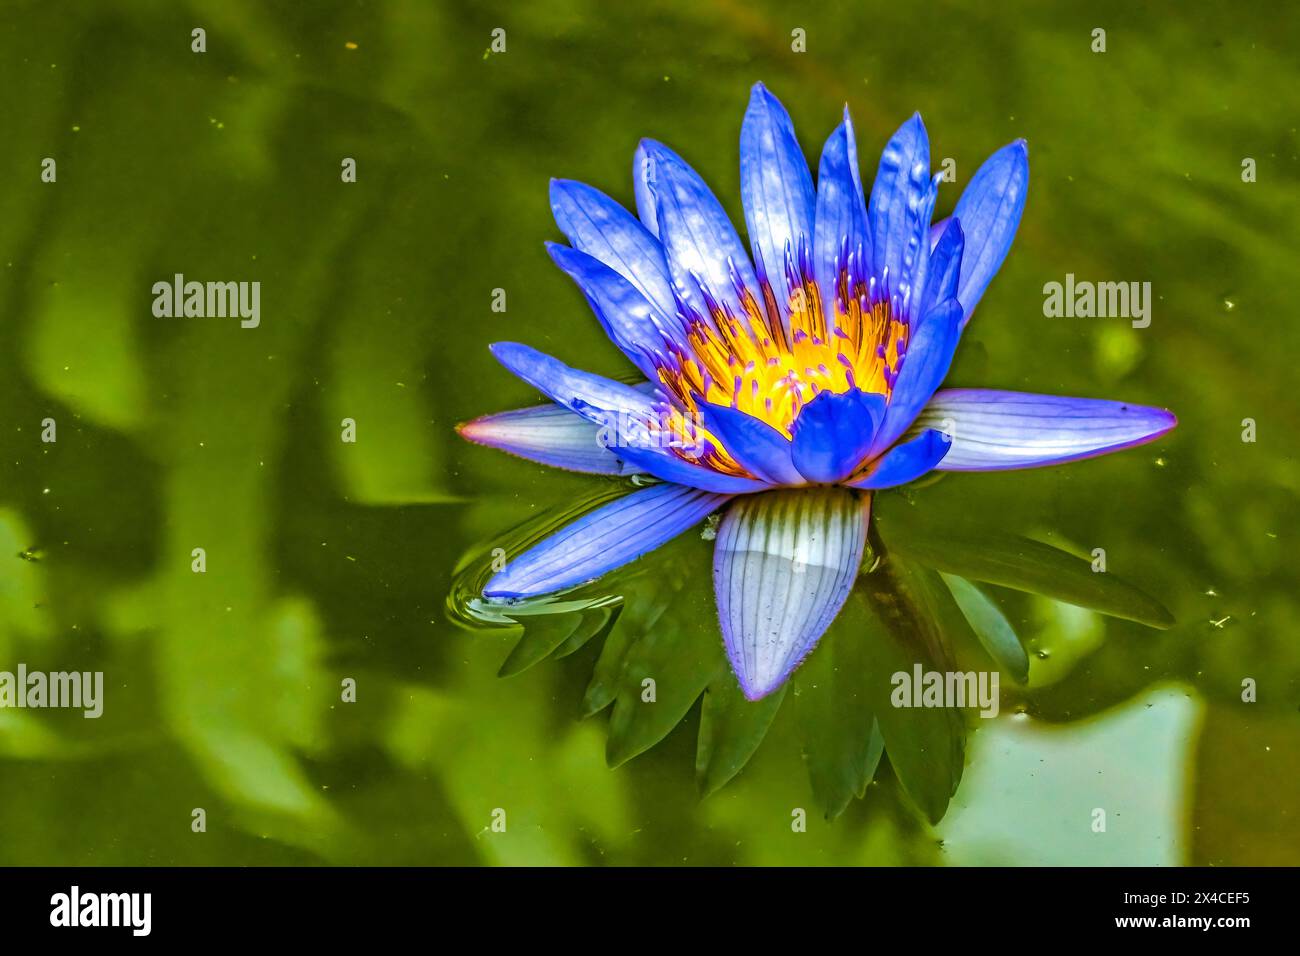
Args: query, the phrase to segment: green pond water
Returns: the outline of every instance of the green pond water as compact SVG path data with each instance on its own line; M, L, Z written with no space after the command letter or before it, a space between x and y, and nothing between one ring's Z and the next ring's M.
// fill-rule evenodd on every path
M1300 863L1300 632L1295 552L1300 404L1296 393L1300 28L1276 8L1206 4L818 4L816 11L726 0L639 5L587 2L10 2L0 18L0 572L0 670L103 672L102 712L0 707L0 864L972 864ZM603 375L630 372L569 280L548 259L550 177L583 179L631 205L631 154L643 135L669 143L700 171L740 223L737 140L750 85L761 79L786 103L812 160L849 103L867 178L888 135L916 109L957 180L940 188L940 216L989 152L1018 136L1030 143L1030 195L1016 244L965 335L948 383L1128 400L1175 410L1181 425L1158 444L1055 469L946 477L876 498L877 570L780 699L742 704L724 668L709 579L709 543L697 532L532 620L523 635L470 604L488 555L626 486L544 468L460 441L454 423L539 400L488 355L490 342L520 340ZM870 607L904 608L970 587L952 574L1023 542L1020 584L1037 574L1040 590L981 584L1020 638L996 656L964 630L872 621ZM962 668L1001 673L1000 713L882 709L882 675L951 657ZM260 320L155 316L153 287L175 278L260 282ZM1065 279L1150 283L1150 322L1044 315L1044 286ZM1076 575L1098 548L1106 553L1104 593ZM1133 621L1167 610L1177 623L1161 630ZM656 702L639 701L642 677L657 678ZM1027 683L1014 678L1016 645L1028 659Z

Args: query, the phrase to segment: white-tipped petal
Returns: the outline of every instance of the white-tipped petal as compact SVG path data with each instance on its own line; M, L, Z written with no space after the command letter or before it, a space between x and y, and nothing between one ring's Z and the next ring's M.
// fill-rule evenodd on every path
M781 490L735 499L720 524L715 546L714 579L720 622L728 658L746 697L755 701L779 688L811 650L841 609L855 581L865 544L870 498L841 487Z

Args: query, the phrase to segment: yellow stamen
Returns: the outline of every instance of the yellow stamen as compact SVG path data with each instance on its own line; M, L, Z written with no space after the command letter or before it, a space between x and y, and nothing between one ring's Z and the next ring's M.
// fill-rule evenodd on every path
M789 339L779 323L769 323L766 310L748 293L742 303L746 315L737 318L724 308L714 311L711 324L697 318L689 324L688 349L679 352L674 363L660 369L660 381L694 417L702 402L733 407L763 421L790 438L801 408L822 392L843 393L855 388L888 396L907 339L907 326L893 315L888 300L865 306L867 291L861 282L852 283L845 269L835 291L835 329L826 328L821 293L815 281L806 278L794 290L789 301Z

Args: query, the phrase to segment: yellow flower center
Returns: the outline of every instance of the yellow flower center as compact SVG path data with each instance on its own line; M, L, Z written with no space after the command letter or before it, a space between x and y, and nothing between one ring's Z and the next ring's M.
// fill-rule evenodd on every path
M846 270L841 273L835 297L835 324L828 329L818 283L806 277L792 293L789 304L789 335L781 323L767 318L778 314L774 296L765 288L766 310L747 291L742 301L745 315L737 318L724 308L713 309L711 323L695 317L688 326L688 349L672 348L674 361L659 367L660 382L690 414L673 416L672 428L689 444L707 438L717 452L706 463L725 472L743 473L717 441L698 425L698 409L703 402L735 408L768 424L789 438L802 408L822 392L843 393L855 388L889 396L908 339L908 325L894 315L889 300L872 302L864 282L851 283Z

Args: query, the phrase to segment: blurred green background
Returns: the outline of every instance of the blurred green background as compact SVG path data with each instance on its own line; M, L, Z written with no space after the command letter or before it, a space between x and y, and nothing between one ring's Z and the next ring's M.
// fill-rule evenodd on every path
M0 668L104 670L105 715L95 722L75 712L0 710L0 864L394 863L399 864L1300 863L1300 643L1295 545L1300 407L1295 390L1300 80L1297 21L1266 5L999 3L995 16L962 4L822 3L815 9L740 0L494 2L5 2L0 20L0 263ZM693 778L698 707L661 744L613 771L604 765L605 717L578 718L597 647L501 680L509 639L453 628L443 610L453 566L465 551L540 509L588 492L599 479L563 474L459 442L453 423L538 398L490 359L488 342L519 339L600 373L627 371L576 291L547 258L549 177L584 179L631 204L630 155L642 135L674 145L711 184L739 223L737 139L750 84L761 79L784 100L813 161L848 101L867 178L892 129L919 108L939 157L956 159L957 183L940 189L942 215L987 153L1020 135L1030 142L1031 190L1018 240L965 338L949 382L1130 400L1175 409L1182 424L1161 444L1055 470L949 477L914 494L933 514L971 514L1084 551L1105 547L1110 567L1166 602L1180 623L1162 633L1031 597L1008 605L1035 652L1029 691L1004 686L1004 716L976 727L954 805L937 827L921 820L886 768L834 823L809 810L807 833L791 832L791 810L813 804L786 707L751 764L731 785L701 801ZM260 280L261 328L226 319L155 319L150 286L179 272L198 280ZM1045 319L1041 287L1065 277L1153 283L1151 328L1116 319ZM1108 832L1091 832L1092 808L1108 808ZM357 183L341 183L342 158L357 159ZM40 442L42 419L56 419L58 443ZM345 417L357 420L357 444L339 441ZM192 548L206 549L207 573L191 573ZM1241 702L1242 679L1258 681L1258 702ZM43 158L57 160L57 183L40 181ZM193 28L206 29L207 52L191 52ZM507 312L490 311L493 289L506 289ZM344 678L357 681L356 703L339 699ZM1095 27L1107 30L1107 52L1091 52ZM1244 158L1257 161L1258 182L1241 181ZM1242 419L1257 421L1257 442L1242 442ZM191 832L193 809L205 808L207 832ZM491 831L494 808L507 810L507 832ZM490 52L493 29L506 30L506 52ZM706 608L698 639L717 639Z

